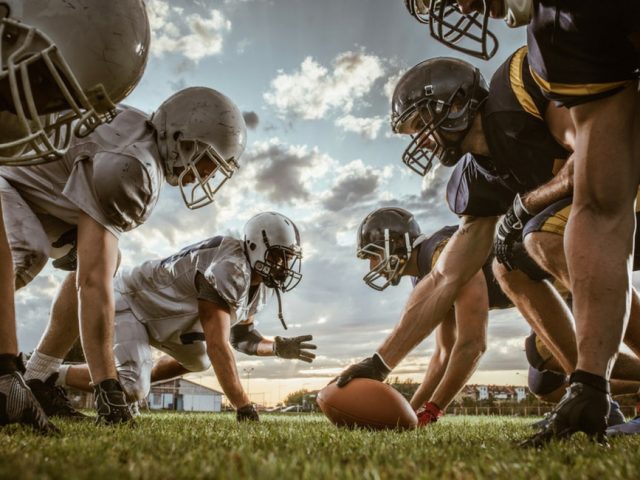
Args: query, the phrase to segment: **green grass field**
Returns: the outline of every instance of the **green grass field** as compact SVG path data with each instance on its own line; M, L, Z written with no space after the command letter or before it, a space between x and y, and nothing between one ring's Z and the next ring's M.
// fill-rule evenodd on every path
M618 438L609 449L602 448L581 437L554 444L542 451L522 450L513 444L529 433L531 420L508 417L449 417L430 428L408 432L374 432L337 429L320 415L264 415L261 424L238 425L230 414L147 414L139 418L137 429L96 427L91 423L74 424L57 422L63 431L61 438L43 438L15 427L0 431L0 478L22 479L49 478L63 479L84 478L93 480L130 478L143 479L247 478L266 479L385 479L444 478L448 479L501 478L513 480L519 479L640 478L640 438Z

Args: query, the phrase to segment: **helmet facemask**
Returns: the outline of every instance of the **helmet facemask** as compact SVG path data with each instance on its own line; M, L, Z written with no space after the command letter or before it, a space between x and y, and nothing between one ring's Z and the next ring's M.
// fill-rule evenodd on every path
M213 146L198 140L181 139L178 135L178 139L173 146L173 152L169 154L176 159L166 167L167 182L173 186L179 186L184 203L190 209L197 209L208 205L214 201L214 196L239 167L234 158L224 159Z
M14 114L23 134L17 139L0 142L0 163L11 165L34 165L53 161L66 153L74 134L79 137L86 136L102 123L111 121L116 115L115 107L101 84L88 91L84 92L69 66L53 42L36 28L5 18L0 23L0 92L6 105L2 107ZM52 112L65 110L58 114Z
M390 233L389 229L384 229L384 246L373 243L369 243L358 249L357 254L358 258L367 260L373 258L378 260L376 266L369 271L363 278L364 282L370 287L377 291L381 291L385 289L390 285L398 285L404 270L412 253L412 247L410 237L408 232L404 233L405 246L404 253L391 253L390 237Z
M454 166L461 156L460 145L470 128L477 111L481 103L474 99L473 95L478 83L479 74L477 74L471 91L465 92L460 88L456 89L447 100L436 100L430 97L433 91L433 85L424 86L425 96L416 102L391 121L394 132L401 133L405 130L407 125L422 126L416 133L410 133L412 140L403 153L402 162L419 175L425 176L431 169L435 159L445 166Z
M411 15L421 23L428 24L431 36L448 47L471 56L485 60L492 58L498 49L499 43L497 37L488 28L489 13L488 0L479 0L482 4L482 11L478 11L467 14L461 14L458 4L455 0L407 0L406 5Z
M280 291L285 292L292 290L299 283L302 278L301 269L301 262L302 256L300 250L288 247L277 245L269 246L265 252L264 259L256 261L254 265L254 270L262 277L265 284L268 288L275 288ZM265 242L267 242L266 235Z

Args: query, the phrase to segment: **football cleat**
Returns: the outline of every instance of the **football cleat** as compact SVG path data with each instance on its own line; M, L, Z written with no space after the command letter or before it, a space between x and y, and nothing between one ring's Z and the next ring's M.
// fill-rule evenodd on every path
M444 411L439 408L435 403L431 402L427 402L416 412L418 420L418 427L424 427L435 422L444 415Z
M107 379L94 386L95 400L97 415L96 424L109 425L124 424L135 425L134 419L128 404L122 387L118 380L111 379Z
M38 379L31 379L26 382L29 387L47 415L51 417L56 417L74 420L85 420L91 418L73 408L67 396L64 388L55 384L58 378L58 373L54 373L47 378L44 382Z
M0 424L2 426L13 423L17 423L25 425L42 434L52 434L59 433L59 430L51 423L22 376L18 371L0 376Z
M608 393L581 382L573 382L567 389L566 393L561 400L550 413L548 420L542 424L540 431L521 442L519 446L538 448L542 447L552 440L566 438L577 432L583 432L600 444L607 445L605 433L610 405L610 397Z

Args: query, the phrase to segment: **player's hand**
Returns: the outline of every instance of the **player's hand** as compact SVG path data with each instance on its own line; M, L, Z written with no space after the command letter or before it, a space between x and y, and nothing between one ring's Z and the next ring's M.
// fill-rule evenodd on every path
M512 205L499 222L496 237L494 241L494 254L499 263L503 264L510 271L517 268L514 261L514 256L513 247L516 243L522 241L522 236L524 225L534 216L525 209L519 194L517 194Z
M391 371L385 364L379 355L377 353L370 357L350 366L341 373L334 381L337 381L337 387L343 387L349 383L353 378L367 378L383 382Z
M276 336L274 340L274 354L281 358L292 359L296 359L311 363L315 359L316 355L308 350L315 350L317 346L311 343L305 343L313 339L312 335L305 335L301 336L288 338Z
M253 404L251 403L237 409L236 416L237 421L240 422L251 421L255 422L259 421L259 416Z

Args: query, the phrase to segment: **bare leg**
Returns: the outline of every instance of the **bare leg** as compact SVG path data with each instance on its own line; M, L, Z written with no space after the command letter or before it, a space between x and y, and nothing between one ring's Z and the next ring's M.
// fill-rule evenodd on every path
M608 379L625 330L629 312L631 264L635 223L634 203L640 176L640 134L640 109L635 84L611 97L570 108L577 129L577 146L575 154L575 186L574 201L565 236L565 247L574 298L574 311L576 318L578 353L578 369Z
M93 392L90 373L87 364L83 364L81 365L74 365L70 367L67 373L65 385L86 392Z
M631 312L627 328L625 333L624 342L636 355L640 357L640 296L635 288L633 288L632 293Z
M439 325L436 331L436 347L433 355L430 360L429 365L422 382L414 394L410 402L413 409L416 410L429 400L443 377L449 361L450 354L456 339L456 327L454 310L452 309L443 323Z
M494 274L504 292L508 296L537 334L544 342L565 371L570 372L575 369L577 354L572 314L565 302L552 285L545 281L534 281L521 271L509 271L501 264L494 262L493 266Z
M180 376L190 372L190 371L185 368L173 358L167 355L163 355L154 365L151 372L151 382L166 380Z

